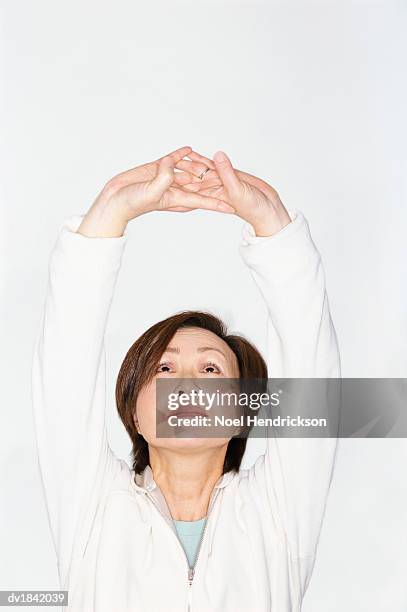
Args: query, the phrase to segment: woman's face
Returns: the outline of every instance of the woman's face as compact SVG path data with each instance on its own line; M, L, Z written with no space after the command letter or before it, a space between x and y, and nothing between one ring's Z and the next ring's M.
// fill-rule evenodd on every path
M157 448L174 449L183 449L216 448L226 444L231 438L211 437L156 437L156 378L174 379L187 378L223 378L230 379L239 377L239 370L236 356L226 343L214 333L200 328L191 327L178 330L173 337L162 356L155 376L152 381L143 387L138 396L136 406L136 413L133 417L137 428L149 445ZM174 380L174 389L177 384Z

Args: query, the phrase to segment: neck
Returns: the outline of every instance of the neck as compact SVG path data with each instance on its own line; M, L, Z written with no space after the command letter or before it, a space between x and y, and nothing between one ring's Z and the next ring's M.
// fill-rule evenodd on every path
M192 453L190 451L186 453L153 447L149 448L150 463L155 481L160 488L166 500L173 519L189 521L198 520L206 516L211 494L216 483L222 474L227 445L218 448Z

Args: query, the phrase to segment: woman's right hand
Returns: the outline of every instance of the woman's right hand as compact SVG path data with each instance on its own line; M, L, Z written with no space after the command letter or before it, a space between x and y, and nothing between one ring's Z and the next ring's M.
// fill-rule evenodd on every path
M234 214L235 209L219 198L191 192L183 187L186 181L186 172L176 173L174 169L177 163L192 151L192 147L183 147L154 161L132 168L113 177L105 186L86 215L77 231L87 236L120 236L129 221L143 214L154 211L188 212L195 209L203 209ZM183 174L182 180L178 174Z

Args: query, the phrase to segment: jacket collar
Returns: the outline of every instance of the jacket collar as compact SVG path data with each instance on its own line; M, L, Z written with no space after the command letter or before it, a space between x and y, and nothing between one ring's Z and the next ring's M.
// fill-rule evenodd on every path
M134 474L133 484L135 489L141 492L150 492L159 487L158 486L154 479L153 474L151 467L148 464L141 474ZM221 476L215 484L214 488L217 489L223 488L229 484L236 474L235 472L227 472Z
M131 478L132 487L140 494L146 495L157 508L177 537L178 537L172 516L165 498L161 490L154 479L151 467L148 464L141 474L135 474ZM210 497L209 504L209 508L211 508L221 489L225 488L236 476L236 472L228 472L220 477L216 483ZM211 526L211 531L208 536L209 540L209 548L211 551L214 530ZM151 504L150 511L151 513Z

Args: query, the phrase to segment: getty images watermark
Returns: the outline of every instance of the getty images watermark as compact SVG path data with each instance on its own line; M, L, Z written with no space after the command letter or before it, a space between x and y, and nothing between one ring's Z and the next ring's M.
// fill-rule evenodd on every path
M322 437L376 437L407 437L407 379L306 378L246 379L206 378L181 379L170 377L156 379L156 427L157 437L222 437L299 437L303 438Z
M275 380L267 379L242 379L210 378L184 379L162 378L156 380L156 423L157 437L205 437L210 438L245 437L249 434L255 436L285 435L307 437L331 435L326 432L330 429L329 414L324 410L321 395L326 398L326 390L313 387L313 397L305 411L303 400L300 411L297 400L298 394L293 397L292 389L284 385L277 385ZM291 433L296 431L311 431L314 433Z
M281 389L273 393L261 392L222 392L218 390L211 392L200 389L192 389L188 391L176 392L169 393L167 407L169 411L175 412L167 417L168 424L172 427L207 427L218 426L251 427L255 426L266 427L326 427L328 422L326 418L280 415L265 417L261 417L257 414L243 413L233 416L229 416L224 413L210 415L210 411L219 408L247 408L253 411L257 411L261 408L275 407L280 406L280 397L283 392Z

